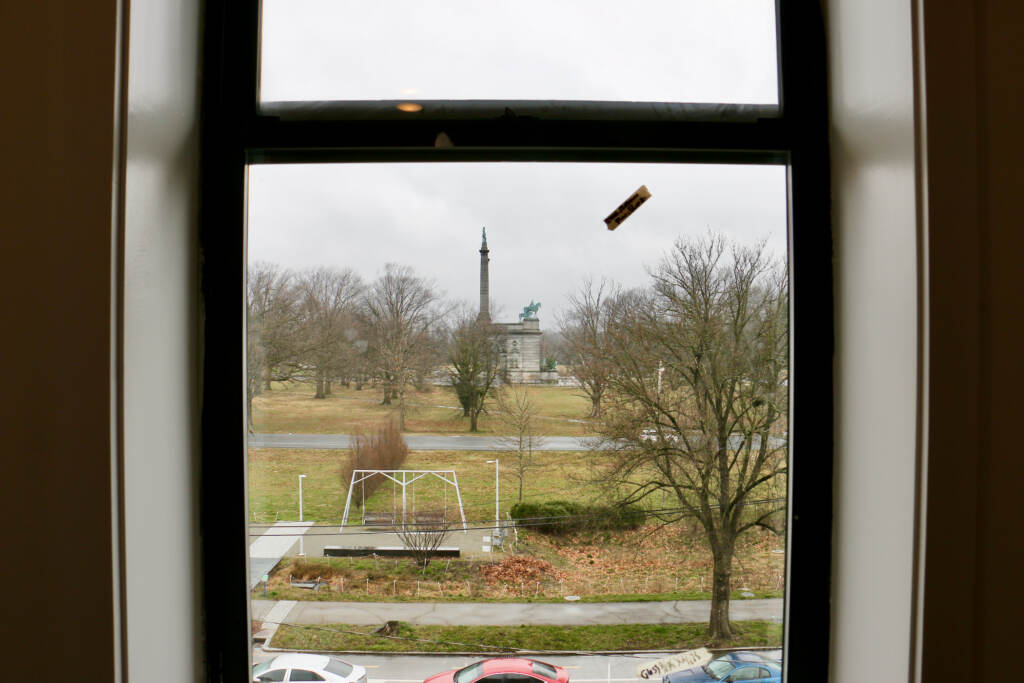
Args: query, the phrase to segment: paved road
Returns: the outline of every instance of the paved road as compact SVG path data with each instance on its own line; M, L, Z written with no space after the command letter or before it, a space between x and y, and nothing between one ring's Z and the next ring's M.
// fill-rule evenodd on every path
M389 620L400 620L415 624L444 625L508 625L531 624L562 625L692 623L707 622L711 601L683 601L607 603L394 603L342 602L297 602L281 621L294 624L319 624L340 623L370 625L380 625ZM737 620L782 620L783 599L760 599L756 600L734 600L730 602L730 618ZM253 600L252 617L258 620L264 618L275 605L274 601Z
M498 451L510 449L510 445L499 436L427 435L407 435L405 440L411 450L429 451L438 450ZM350 447L350 434L279 434L261 433L248 435L248 446L257 448L346 449ZM548 451L587 451L598 443L598 439L590 437L546 436L541 444L533 446L535 450ZM772 436L769 443L773 448L782 447L786 442ZM739 438L734 436L731 445L738 448Z
M350 447L350 434L277 434L261 433L249 435L248 446L257 448L346 449ZM411 450L457 450L480 451L508 450L509 446L503 442L501 437L486 436L412 435L405 435L406 442ZM595 441L592 437L545 436L542 445L534 446L535 450L554 451L579 451L588 450Z
M448 670L461 668L486 657L486 654L466 655L344 654L341 658L367 668L369 683L420 683L430 675ZM620 654L564 655L547 654L535 657L567 668L572 683L629 683L642 681L636 676L639 665L651 663L676 651ZM267 652L255 647L253 654L253 662L266 661L281 653L276 651ZM781 650L765 652L770 656L781 657Z

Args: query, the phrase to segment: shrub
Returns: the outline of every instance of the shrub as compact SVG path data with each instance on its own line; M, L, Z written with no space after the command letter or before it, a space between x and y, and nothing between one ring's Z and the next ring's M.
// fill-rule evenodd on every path
M347 460L341 466L340 477L343 487L347 488L351 482L353 471L358 470L392 470L401 469L408 457L409 449L395 421L388 421L369 434L358 432L353 436L351 452ZM363 483L366 498L371 496L373 492L385 482L384 476L372 476ZM362 505L362 497L352 497L357 506Z
M510 515L522 525L546 534L561 535L583 530L623 530L639 528L647 517L643 510L634 506L616 506L586 505L569 501L551 501L542 503L519 503L511 507Z

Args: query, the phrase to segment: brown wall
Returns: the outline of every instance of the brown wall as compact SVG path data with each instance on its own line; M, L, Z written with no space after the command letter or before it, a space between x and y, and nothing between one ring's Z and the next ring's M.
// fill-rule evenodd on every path
M0 584L5 587L0 633L4 657L3 676L11 680L38 676L40 662L71 664L91 680L113 680L115 664L114 587L111 496L112 308L112 188L115 183L116 32L118 27L117 3L111 0L83 3L43 0L26 3L5 2L0 10L0 62L3 66L3 105L0 109L0 197L4 257L1 269L3 367L0 419L2 554Z
M1024 4L1002 0L955 3L931 0L923 7L926 150L923 204L927 210L930 329L928 447L928 485L922 668L925 680L997 680L1008 675L1005 658L1020 643L1021 578L1024 567L1024 459L1022 455L1024 367L1024 295L1022 284L1024 249L1021 200L1024 195L1024 51Z

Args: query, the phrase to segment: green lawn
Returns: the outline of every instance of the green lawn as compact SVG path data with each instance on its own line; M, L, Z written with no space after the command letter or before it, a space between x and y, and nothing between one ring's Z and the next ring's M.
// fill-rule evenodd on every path
M541 651L600 651L660 649L677 650L724 645L707 641L705 624L651 624L629 625L567 626L520 625L516 626L440 626L410 625L400 621L397 637L387 638L371 634L373 627L361 625L332 624L313 626L281 625L272 639L272 646L277 648L342 652L363 651L376 652L497 652L518 649ZM779 646L781 642L781 624L759 621L733 622L735 639L727 644L733 647Z
M268 433L350 433L357 430L367 430L394 417L395 406L382 406L382 390L366 385L361 391L337 385L326 399L314 399L312 386L299 383L275 383L273 391L265 391L253 400L254 431ZM589 414L590 404L575 388L530 385L527 389L538 410L537 433L544 435L583 435L588 433L589 423L574 421L585 420ZM406 428L408 432L433 434L468 433L469 419L463 417L457 400L450 388L438 386L425 393L410 390L407 396ZM480 417L479 429L481 434L504 434L495 414L485 414Z
M249 449L249 493L250 519L262 522L298 519L298 474L306 474L303 484L303 511L305 520L317 522L341 522L348 485L340 481L341 465L348 456L347 450ZM468 521L493 520L495 493L494 465L485 463L497 455L500 461L500 507L502 515L518 500L518 479L512 469L511 454L506 460L501 452L445 451L418 451L410 453L405 469L455 470ZM538 467L527 472L524 482L523 500L540 501L562 499L587 501L586 490L573 482L573 473L579 471L586 454L575 452L545 452L534 454ZM450 513L457 516L457 502L454 490L435 477L428 477L408 489L407 505L422 510L443 508L446 504ZM368 498L366 506L369 511L390 511L393 505L401 505L400 490L396 496L391 485L384 485Z

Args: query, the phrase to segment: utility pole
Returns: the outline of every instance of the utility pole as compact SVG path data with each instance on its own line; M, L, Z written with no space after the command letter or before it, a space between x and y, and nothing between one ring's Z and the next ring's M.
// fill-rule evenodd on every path
M298 475L299 497L299 521L303 522L303 479L308 475L302 474ZM304 528L301 529L299 542L300 544L299 555L304 557Z
M492 461L490 460L486 461L488 465L492 462L495 464L495 526L492 535L491 552L493 553L494 538L498 531L500 524L499 497L499 488L500 484L499 475L499 459L496 458Z

